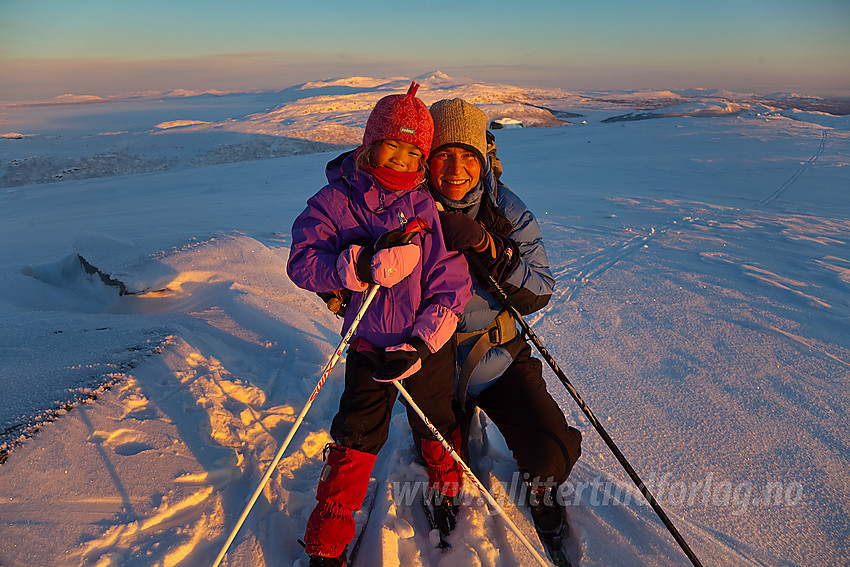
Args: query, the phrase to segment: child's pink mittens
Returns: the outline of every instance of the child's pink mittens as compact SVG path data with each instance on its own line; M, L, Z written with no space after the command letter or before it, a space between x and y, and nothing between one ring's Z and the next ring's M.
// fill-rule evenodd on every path
M425 342L417 336L413 336L407 342L385 348L384 350L383 363L378 364L372 378L378 382L391 382L404 379L421 370L423 361L432 353Z
M357 275L357 262L359 257L364 251L364 247L359 245L353 244L342 252L338 257L336 263L336 270L345 288L355 292L360 292L364 291L368 288L368 284L359 279ZM364 252L368 255L368 250Z
M420 248L414 244L407 244L378 250L372 253L370 249L353 243L337 257L336 270L345 288L357 292L365 291L369 284L377 284L386 287L392 287L410 275L418 264L421 256Z
M407 244L378 250L373 254L370 265L372 278L375 283L385 287L392 287L411 274L419 262L421 255L420 248L415 244Z

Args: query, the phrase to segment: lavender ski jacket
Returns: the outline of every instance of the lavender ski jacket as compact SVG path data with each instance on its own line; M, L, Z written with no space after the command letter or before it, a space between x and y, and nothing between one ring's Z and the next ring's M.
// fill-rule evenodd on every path
M412 241L422 249L420 262L408 277L390 288L381 287L354 334L381 348L405 342L413 336L419 336L434 353L452 336L465 305L471 296L471 280L466 261L459 253L447 251L443 238L436 205L425 184L408 191L386 191L370 174L356 168L351 151L329 162L326 171L329 183L308 200L306 209L296 218L292 230L292 242L287 269L288 275L297 286L313 292L330 292L345 287L336 269L337 257L352 244L371 245L384 233L400 227L402 219L422 218L435 231L431 234L420 234ZM350 327L365 293L353 293L344 320L342 334Z

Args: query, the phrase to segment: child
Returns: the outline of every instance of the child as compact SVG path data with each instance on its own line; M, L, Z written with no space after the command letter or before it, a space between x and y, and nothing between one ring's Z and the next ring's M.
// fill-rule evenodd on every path
M425 164L432 141L433 123L426 105L414 96L419 86L414 81L406 95L391 95L379 100L368 118L361 147L330 162L326 170L329 183L308 200L307 207L294 222L288 272L295 285L314 292L327 293L345 288L353 292L344 320L343 333L349 328L370 283L382 286L362 319L349 346L345 371L345 387L330 432L335 444L329 445L316 496L318 503L308 520L305 539L311 567L344 565L347 546L355 535L352 513L362 507L376 455L387 439L392 409L397 392L391 381L403 379L412 397L444 436L458 435L452 405L455 375L455 346L451 338L471 292L471 281L465 261L459 254L447 251L440 228L438 210L424 182ZM410 408L407 416L429 470L429 482L448 496L455 496L463 473ZM416 235L411 243L385 246L385 233L397 234L405 222L420 217L435 232Z

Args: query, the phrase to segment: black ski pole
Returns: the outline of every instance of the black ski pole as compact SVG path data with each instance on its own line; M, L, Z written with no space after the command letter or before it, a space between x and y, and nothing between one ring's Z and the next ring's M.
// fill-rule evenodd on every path
M641 479L572 384L534 332L510 300L505 292L477 257L469 253L466 257L472 257L474 263L479 272L487 278L490 284L496 291L499 300L515 319L560 380L622 466L688 558L695 567L703 567L700 561Z

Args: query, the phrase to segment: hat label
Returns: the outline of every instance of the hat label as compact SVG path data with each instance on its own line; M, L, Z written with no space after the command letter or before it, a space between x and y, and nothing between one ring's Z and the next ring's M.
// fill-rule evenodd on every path
M400 127L399 128L399 132L405 134L414 135L416 131L414 128L407 127L403 126L402 126Z

